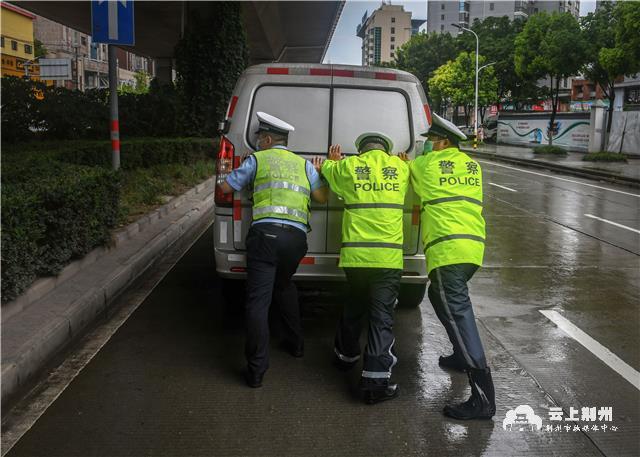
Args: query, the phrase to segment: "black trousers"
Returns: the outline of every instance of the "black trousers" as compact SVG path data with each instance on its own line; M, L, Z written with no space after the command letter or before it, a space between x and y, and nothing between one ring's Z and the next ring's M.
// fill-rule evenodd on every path
M344 268L350 291L350 300L345 305L335 338L335 352L338 358L345 362L356 362L360 357L360 348L359 339L363 325L368 321L368 338L364 353L362 379L364 383L383 386L388 383L393 367L398 360L392 350L394 342L393 329L393 313L399 291L399 285L402 271L398 269L366 268Z
M465 362L468 368L476 368L481 369L486 367L486 360L476 323L471 301L469 295L467 283L478 269L478 265L468 264L456 264L435 268L430 272L429 277L431 282L428 291L428 295L438 318L445 328L453 346L454 352L459 358Z
M247 251L247 298L245 317L247 330L245 352L249 369L257 374L264 373L268 368L269 326L269 309L273 298L278 303L285 333L285 339L295 345L301 344L303 339L297 290L291 279L307 250L306 232L291 226L267 223L251 225L246 241Z

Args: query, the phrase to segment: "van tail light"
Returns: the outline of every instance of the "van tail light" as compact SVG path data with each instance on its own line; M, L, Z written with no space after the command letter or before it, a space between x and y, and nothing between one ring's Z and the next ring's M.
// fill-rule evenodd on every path
M233 201L233 193L223 194L221 186L226 180L233 168L234 154L235 149L233 144L225 136L221 136L217 158L216 169L215 202L216 205L220 207L232 207Z

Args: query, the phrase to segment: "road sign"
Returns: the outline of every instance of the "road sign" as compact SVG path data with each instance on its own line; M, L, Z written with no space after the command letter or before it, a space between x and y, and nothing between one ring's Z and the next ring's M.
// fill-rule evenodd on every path
M92 38L93 42L128 45L134 45L135 41L134 36L134 4L133 0L119 0L115 1L99 0L91 0L92 10Z
M71 80L72 78L71 59L50 59L40 58L38 62L40 69L40 78L44 80Z

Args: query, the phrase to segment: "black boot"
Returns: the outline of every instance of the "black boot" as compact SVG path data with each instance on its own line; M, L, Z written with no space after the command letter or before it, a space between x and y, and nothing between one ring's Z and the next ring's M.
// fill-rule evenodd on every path
M360 383L360 390L362 391L364 403L371 405L392 399L398 396L399 392L398 384L394 383L390 383L388 379L379 379L361 378Z
M466 402L455 405L449 405L445 406L443 412L446 416L461 420L478 419L489 419L495 415L495 392L490 370L488 367L484 369L468 369L468 375L471 388L471 396Z
M461 372L464 372L466 368L466 365L462 359L455 353L448 356L440 356L438 362L440 366L445 368L450 369Z

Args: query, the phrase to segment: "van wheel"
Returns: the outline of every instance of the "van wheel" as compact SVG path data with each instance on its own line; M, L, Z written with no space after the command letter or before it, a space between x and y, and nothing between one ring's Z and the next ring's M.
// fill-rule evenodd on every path
M246 297L245 286L245 281L236 279L222 279L222 294L228 308L236 310L240 313L243 311Z
M426 289L426 284L400 284L400 290L398 299L399 303L399 307L406 308L413 308L418 307L423 300L425 295Z

